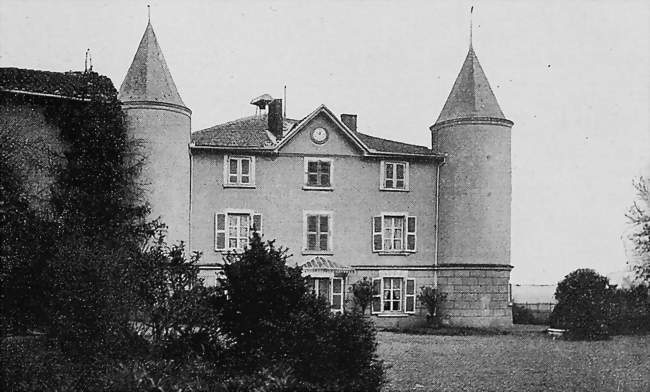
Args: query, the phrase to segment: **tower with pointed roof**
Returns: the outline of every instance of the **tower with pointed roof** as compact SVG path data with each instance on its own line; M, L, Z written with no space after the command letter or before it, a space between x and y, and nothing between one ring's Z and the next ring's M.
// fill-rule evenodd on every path
M446 102L435 124L431 126L433 150L446 154L445 163L439 167L439 238L437 256L439 270L439 283L443 288L455 285L454 295L450 293L448 313L455 324L480 325L511 325L512 319L507 297L510 271L511 197L511 128L514 124L504 116L471 44L468 53ZM471 303L465 304L466 298L457 291L465 291L464 286L472 297ZM464 285L465 280L475 286Z
M145 161L141 179L151 206L151 218L161 217L168 228L168 239L173 242L180 241L189 242L190 168L189 151L191 112L185 105L178 92L159 45L151 23L149 21L119 92L119 98L122 102L130 133L140 142L142 155Z

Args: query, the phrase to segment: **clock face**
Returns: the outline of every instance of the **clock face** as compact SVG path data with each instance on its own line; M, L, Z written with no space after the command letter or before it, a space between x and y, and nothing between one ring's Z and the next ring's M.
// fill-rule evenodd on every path
M321 144L325 143L327 141L328 137L328 131L323 128L316 128L312 130L311 135L312 140L316 143Z

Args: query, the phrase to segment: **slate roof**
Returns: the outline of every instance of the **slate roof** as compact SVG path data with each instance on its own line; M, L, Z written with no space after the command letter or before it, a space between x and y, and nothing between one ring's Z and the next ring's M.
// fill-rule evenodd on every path
M88 99L90 95L99 92L115 91L112 82L106 76L101 76L94 72L58 72L13 68L0 68L0 90L28 94L49 96L61 98L80 99Z
M393 153L416 154L434 154L433 150L427 147L399 142L367 135L356 131L356 134L369 149L379 151L377 152Z
M230 147L270 147L275 145L274 141L270 138L267 131L268 125L268 116L265 114L261 115L255 115L242 118L218 125L192 133L191 138L192 143L197 146ZM284 126L285 131L289 129L299 121L291 119L284 119Z
M132 63L120 88L119 94L118 98L123 102L158 102L178 105L184 107L185 106L178 92L159 45L151 23L148 23L135 55Z
M246 117L218 125L192 133L191 138L192 143L197 146L224 147L236 147L243 148L247 147L260 148L276 146L267 131L267 114ZM384 153L435 155L434 151L426 147L403 143L367 135L359 132L355 132L356 136L371 150ZM285 119L284 126L285 132L301 121L291 119Z
M491 118L506 119L502 112L476 55L471 45L469 51L459 73L446 102L436 122L439 123L450 120L465 118L487 117Z

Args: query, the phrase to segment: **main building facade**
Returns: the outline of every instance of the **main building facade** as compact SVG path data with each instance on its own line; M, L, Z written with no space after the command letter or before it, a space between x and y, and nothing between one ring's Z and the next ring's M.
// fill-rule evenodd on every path
M185 242L190 251L202 251L201 273L208 284L214 284L225 254L244 250L253 230L289 249L292 263L302 266L314 291L328 299L333 311L346 311L351 305L350 285L366 277L374 286L371 316L379 326L400 326L422 322L427 313L417 296L422 287L436 287L448 295L441 309L443 320L453 325L480 326L506 326L513 322L509 305L511 180L510 145L512 123L503 114L471 46L442 112L429 131L432 136L432 147L418 146L375 137L358 131L356 115L334 113L321 105L301 119L284 118L281 101L264 94L250 102L259 108L258 114L191 133L191 114L178 93L152 27L149 23L119 92L131 135L145 141L147 162L143 175L154 217L161 216L169 228L169 240Z

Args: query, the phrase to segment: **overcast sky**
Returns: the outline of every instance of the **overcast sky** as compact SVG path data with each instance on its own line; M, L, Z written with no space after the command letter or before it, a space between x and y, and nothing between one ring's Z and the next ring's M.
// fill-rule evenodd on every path
M147 23L147 3L152 4L151 21L181 96L192 112L193 131L254 113L250 99L265 92L281 98L283 86L287 85L288 117L301 118L323 103L336 113L358 113L359 130L369 134L422 145L430 145L429 126L436 120L468 50L469 8L474 5L474 48L505 115L515 123L513 130L512 283L555 283L576 267L590 267L604 273L625 269L625 258L621 238L625 223L624 215L634 196L631 181L645 169L650 175L649 88L649 7L647 1L461 1L457 2L351 1L255 1L251 2L227 1L0 1L0 66L60 71L83 70L85 48L91 48L94 70L111 78L118 89L128 68Z

